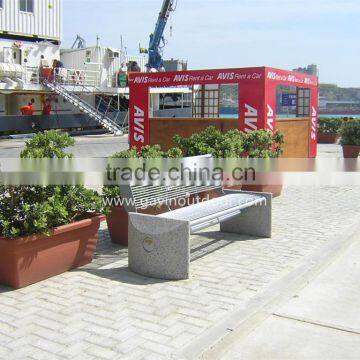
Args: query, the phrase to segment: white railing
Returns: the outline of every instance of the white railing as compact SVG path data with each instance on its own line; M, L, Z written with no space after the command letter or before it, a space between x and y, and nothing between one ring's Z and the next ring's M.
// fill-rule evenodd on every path
M63 85L73 86L94 87L100 87L104 85L109 88L118 86L118 76L115 74L109 74L106 79L105 84L102 84L101 70L73 69L61 68L56 70L55 75L53 69L41 69L40 67L28 66L26 65L18 68L17 72L16 69L0 73L0 83L3 79L8 78L14 81L14 84L20 80L21 80L23 86L26 85L37 85L41 84L43 79L46 79L52 82L55 81Z
M56 71L55 77L53 72L48 76L48 80L53 81L59 82L63 85L76 85L83 86L96 87L100 85L101 76L100 75L100 71L69 69L61 68ZM26 85L34 85L41 84L42 79L44 78L44 74L40 74L41 71L39 67L24 66L22 74L14 75L14 81L17 78L22 80Z
M63 85L80 86L88 86L95 87L100 85L100 71L82 70L77 69L73 69L59 68L52 77L56 77L48 80L54 80L59 83Z

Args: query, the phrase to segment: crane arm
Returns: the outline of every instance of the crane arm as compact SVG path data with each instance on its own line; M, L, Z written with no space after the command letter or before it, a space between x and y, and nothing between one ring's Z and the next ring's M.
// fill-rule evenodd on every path
M162 50L162 44L165 45L164 32L171 12L175 10L174 5L176 0L164 0L156 25L154 33L150 35L149 54L149 61L147 65L148 69L153 69L159 70L163 65L162 53L161 48Z

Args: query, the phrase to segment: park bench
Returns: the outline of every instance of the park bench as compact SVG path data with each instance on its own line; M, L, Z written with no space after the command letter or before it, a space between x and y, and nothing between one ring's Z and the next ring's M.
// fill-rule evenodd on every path
M222 232L245 234L258 237L271 237L271 209L272 195L267 193L246 192L233 190L227 190L218 185L164 186L135 186L121 185L121 192L125 207L129 213L129 267L133 272L146 276L161 279L171 280L188 279L190 274L190 235L205 228L219 224ZM217 193L217 197L209 200L173 210L171 210L171 205L177 200L187 198L205 192ZM169 206L169 211L159 215L149 215L137 212L142 208L158 204Z

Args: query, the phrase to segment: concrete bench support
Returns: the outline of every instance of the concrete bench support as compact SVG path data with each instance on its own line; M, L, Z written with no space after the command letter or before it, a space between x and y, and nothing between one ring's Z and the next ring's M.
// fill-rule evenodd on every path
M190 270L190 229L189 222L186 221L160 218L155 216L133 213L129 213L129 245L128 252L130 269L134 272L141 275L154 278L166 280L180 280L189 278Z
M237 216L220 223L220 232L243 234L260 237L271 238L272 228L272 194L266 193L247 192L241 191L224 190L225 194L257 194L263 196L266 200L260 205L254 206L247 209L242 212Z

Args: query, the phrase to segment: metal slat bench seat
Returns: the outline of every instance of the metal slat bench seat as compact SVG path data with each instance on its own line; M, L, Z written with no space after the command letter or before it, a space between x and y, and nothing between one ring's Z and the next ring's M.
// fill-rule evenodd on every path
M229 194L204 202L199 203L188 207L178 209L164 214L158 215L160 217L169 219L189 221L191 233L192 233L217 224L236 216L248 208L254 206L260 206L266 203L266 198L260 195L240 194Z
M129 214L129 266L131 270L139 274L150 277L169 280L188 279L190 274L190 235L198 231L220 223L220 231L268 238L271 237L271 209L272 195L267 193L244 192L233 190L225 190L220 186L216 185L168 186L129 186L121 185L121 192L124 205ZM174 210L170 210L174 200L184 199L193 195L214 190L219 196L210 200ZM140 209L158 204L169 206L169 211L156 216L139 213Z

